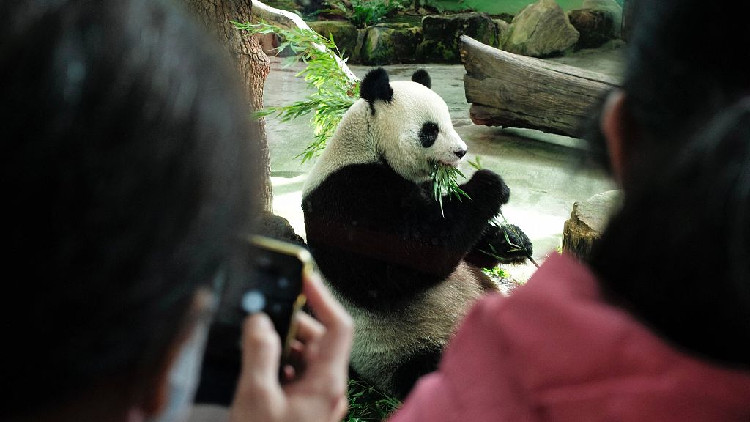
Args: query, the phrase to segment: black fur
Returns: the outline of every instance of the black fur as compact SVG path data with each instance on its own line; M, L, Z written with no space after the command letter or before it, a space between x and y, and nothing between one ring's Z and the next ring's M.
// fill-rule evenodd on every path
M516 226L511 224L505 224L501 225L488 225L481 238L472 250L464 259L469 263L480 268L491 268L499 264L516 263L524 262L527 258L531 256L533 251L532 244L527 235Z
M360 85L360 97L366 100L370 105L371 111L374 116L375 113L374 103L379 100L389 103L393 100L393 90L390 85L388 73L382 68L376 68L376 69L369 71L365 76Z
M439 132L439 128L437 124L433 122L425 122L419 132L419 138L422 146L426 148L431 147L437 139Z
M411 79L415 82L419 83L427 87L427 88L431 88L431 78L427 71L423 69L418 69L420 70L415 71Z
M462 201L445 197L443 201L444 217L431 192L402 177L386 164L373 163L348 166L333 173L302 200L308 244L322 272L329 282L356 305L374 311L383 311L400 308L418 296L420 292L445 280L482 236L490 219L497 215L502 204L507 201L508 187L499 176L489 170L479 170L461 187L473 200Z
M410 357L407 361L403 362L393 376L391 388L392 393L398 398L402 399L407 396L421 376L437 370L442 352L440 348L434 347L422 351Z

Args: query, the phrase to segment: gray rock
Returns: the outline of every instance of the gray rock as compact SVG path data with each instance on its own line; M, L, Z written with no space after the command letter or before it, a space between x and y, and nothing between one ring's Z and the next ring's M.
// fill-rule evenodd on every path
M579 10L573 10L569 12L568 16L571 23L581 35L576 45L577 48L593 48L600 47L608 41L615 38L615 28L611 14L600 10L583 9Z
M463 13L452 15L435 15L425 16L422 21L423 39L416 52L417 58L420 62L445 63L460 63L459 40L462 35L467 35L483 43L493 46L498 46L498 25L485 13Z
M619 39L623 17L623 8L614 0L584 0L582 4L582 9L585 9L604 12L611 17L613 24L613 36Z
M575 45L579 37L579 33L571 24L565 12L554 0L540 0L536 3L531 4L524 8L513 20L502 43L504 49L510 52L535 57L547 57L561 53Z
M354 53L357 41L358 31L351 23L342 21L312 21L307 23L314 31L326 38L333 36L333 40L343 57L351 57Z
M361 46L358 59L362 63L368 65L378 65L394 63L411 63L415 62L415 52L419 43L422 39L422 32L419 27L415 27L408 24L378 24L365 29L361 42Z
M503 48L502 41L509 28L510 23L504 20L500 19L493 19L494 22L497 28L497 43L494 47L501 49Z

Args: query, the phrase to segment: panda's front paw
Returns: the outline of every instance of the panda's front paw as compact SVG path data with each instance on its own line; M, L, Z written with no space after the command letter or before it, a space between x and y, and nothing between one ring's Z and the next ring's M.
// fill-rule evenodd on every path
M460 187L474 200L485 202L494 210L493 216L499 212L501 206L509 201L510 193L510 189L500 176L494 172L486 169L480 169L473 174L470 180Z

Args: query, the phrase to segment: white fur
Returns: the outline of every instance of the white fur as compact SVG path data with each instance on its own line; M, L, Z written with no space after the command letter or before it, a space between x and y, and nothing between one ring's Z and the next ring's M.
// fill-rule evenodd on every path
M418 300L405 309L389 315L375 314L354 305L332 289L334 293L352 317L355 326L351 360L351 365L359 374L382 388L386 388L394 371L398 368L400 359L417 353L426 346L437 346L442 349L449 341L456 329L455 323L462 319L471 304L483 294L483 290L473 272L462 262L446 281L431 288L423 294L423 300Z
M383 156L394 170L406 179L419 183L429 180L430 161L438 161L451 165L457 165L460 160L454 153L458 150L466 150L467 146L453 128L448 107L442 98L432 90L420 84L410 81L394 81L390 83L393 90L393 100L389 103L379 100L375 102L375 115L372 115L369 103L362 99L355 102L345 114L331 139L327 143L325 150L317 160L303 190L304 197L322 182L333 172L347 165L378 162ZM439 134L435 143L430 147L424 148L419 141L419 133L424 123L430 121L438 124Z

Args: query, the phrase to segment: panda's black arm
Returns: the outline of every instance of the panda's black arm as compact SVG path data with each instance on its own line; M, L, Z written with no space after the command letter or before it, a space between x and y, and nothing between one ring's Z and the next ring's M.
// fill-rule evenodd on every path
M376 231L372 236L384 239L381 253L391 261L405 258L408 265L420 272L434 284L444 279L453 272L461 260L469 253L480 238L488 223L500 211L500 206L508 200L509 190L500 177L488 170L479 171L462 187L472 199L456 200L444 197L442 211L438 202L432 197L430 188L425 188L405 179L385 165L370 164L348 171L348 182L355 180L361 191L367 192L366 197L362 196L356 202L360 209L351 215L364 220L366 226ZM403 279L401 283L411 284L415 282Z
M430 197L426 199L425 207L430 210L426 213L429 217L426 222L421 222L425 227L431 244L438 245L443 249L443 258L445 263L451 265L450 272L471 251L480 239L485 231L489 221L499 213L501 206L509 200L509 188L499 176L490 170L479 170L470 179L460 187L470 198L443 197L442 214L436 200Z
M494 173L475 175L463 188L477 199L460 203L444 202L445 217L441 214L439 204L424 189L400 176L388 167L374 163L348 166L331 174L315 189L303 198L307 241L324 276L350 299L361 306L386 307L440 282L451 273L480 237L487 221L499 211L501 199L498 192L504 184Z

